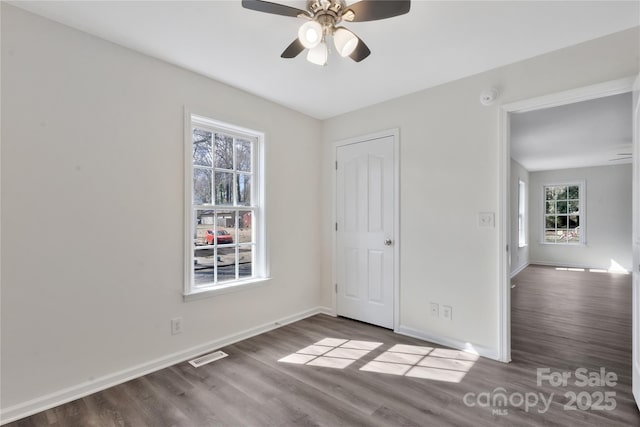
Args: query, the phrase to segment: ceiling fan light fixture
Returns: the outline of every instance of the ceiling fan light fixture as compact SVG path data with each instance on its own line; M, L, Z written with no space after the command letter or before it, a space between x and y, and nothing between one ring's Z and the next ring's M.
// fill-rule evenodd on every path
M319 44L315 47L309 50L307 54L307 60L312 63L318 65L322 66L326 65L328 57L328 50L326 45L324 42Z
M343 57L347 57L354 51L358 44L359 40L357 36L350 31L344 28L337 28L333 34L334 44L338 53Z
M355 17L355 13L351 10L346 10L342 15L342 20L349 22L353 21L353 20Z
M303 46L308 49L312 49L318 46L322 40L323 32L322 26L318 22L314 21L307 21L300 27L298 33L298 37Z

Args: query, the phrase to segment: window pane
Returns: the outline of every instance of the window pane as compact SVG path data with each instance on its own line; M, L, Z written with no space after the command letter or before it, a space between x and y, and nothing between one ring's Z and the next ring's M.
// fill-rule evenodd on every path
M253 246L239 246L239 278L248 278L253 276Z
M218 211L216 216L217 218L217 226L218 244L231 244L236 242L235 219L235 211Z
M218 248L218 265L217 274L218 282L230 281L236 279L236 262L235 247L228 247L224 248Z
M193 164L201 166L212 166L212 133L195 127L192 134L193 148Z
M552 200L554 199L554 195L553 188L551 187L545 187L545 199L548 200Z
M550 186L545 188L545 196L546 200L567 200L567 186Z
M213 210L197 210L195 214L194 246L213 244L213 238L214 220L215 216Z
M253 229L252 225L253 221L253 211L239 211L238 216L238 243L253 243Z
M221 245L226 245L234 243L234 239L233 236L230 232L223 228L218 228L215 233L215 240L216 244Z
M565 201L558 201L556 207L557 205L557 212L561 214L563 214L567 213L567 202Z
M579 199L579 186L570 186L568 192L568 198L571 199Z
M251 176L244 174L237 174L237 189L238 205L245 206L251 205Z
M228 172L215 172L215 203L218 205L233 205L233 188L232 184L233 180L233 174Z
M568 202L568 213L578 213L579 211L579 201L577 200L572 200Z
M238 140L236 144L237 166L236 165L237 170L247 172L252 172L252 144L250 141L242 140Z
M579 216L577 215L571 215L567 218L569 219L568 223L568 227L571 228L579 227Z
M547 214L551 214L556 213L556 202L552 201L547 201L546 204L546 212Z
M216 133L215 136L215 168L229 169L229 170L233 169L233 138L222 134Z
M193 203L196 205L211 204L212 200L211 191L211 179L212 175L211 170L198 168L194 168L193 173Z
M567 216L557 216L557 228L560 229L565 229L567 228L568 220Z
M545 228L549 229L557 227L556 226L556 217L554 216L546 216L545 221Z
M555 243L556 241L557 236L556 231L555 229L548 229L546 230L545 231L545 242L550 243Z
M555 187L555 191L557 195L556 199L557 198L559 200L566 200L567 198L567 187L563 187L565 186L561 187Z
M205 247L197 247L194 251L194 284L196 287L206 285L210 285L214 282L216 265L215 256L215 251L213 247Z

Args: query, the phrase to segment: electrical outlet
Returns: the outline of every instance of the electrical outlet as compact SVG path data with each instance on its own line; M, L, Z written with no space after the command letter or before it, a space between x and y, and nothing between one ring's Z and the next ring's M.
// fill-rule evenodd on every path
M172 335L176 335L182 333L183 325L183 320L180 316L175 318L171 319L171 331Z
M452 307L450 306L443 305L442 308L442 316L443 318L448 320L452 320Z
M439 307L438 303L433 303L433 301L430 305L430 312L432 317L439 317Z

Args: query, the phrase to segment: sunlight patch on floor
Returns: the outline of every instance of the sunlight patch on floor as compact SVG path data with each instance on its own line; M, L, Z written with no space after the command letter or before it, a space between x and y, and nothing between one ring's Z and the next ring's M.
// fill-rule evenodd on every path
M382 345L384 343L331 338L326 338L317 342L283 358L279 359L279 362L325 367L337 369L343 369L365 356L371 351Z
M459 383L473 366L479 355L457 350L412 345L396 344L360 368L360 371L449 382ZM293 353L278 360L279 362L337 369L344 369L356 361L364 358L372 351L383 345L384 343L333 338L326 338Z
M477 355L457 350L417 346L395 345L360 369L364 371L434 380L439 381L459 383L474 364L478 357Z
M629 274L629 271L623 267L617 262L611 258L610 265L608 269L593 268L587 269L588 268L565 267L555 267L555 271L563 271L584 272L599 273L622 274Z
M558 271L569 271L580 272L584 272L585 270L584 268L580 268L562 267L556 267L555 270Z
M611 258L610 262L610 266L608 270L609 273L620 274L629 274L629 271L622 266L617 262Z

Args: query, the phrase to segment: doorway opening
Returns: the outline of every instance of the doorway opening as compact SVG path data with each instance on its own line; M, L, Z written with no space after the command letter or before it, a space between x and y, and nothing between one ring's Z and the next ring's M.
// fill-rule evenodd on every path
M505 105L501 108L500 197L500 226L499 230L500 252L500 313L499 320L500 342L500 359L505 362L511 362L511 276L513 271L526 266L526 262L512 270L512 264L521 262L513 255L523 256L530 261L538 261L531 258L532 242L557 255L562 249L571 248L575 260L580 258L580 251L575 249L584 248L589 236L586 220L587 211L580 204L588 197L584 187L591 185L583 179L573 179L561 174L545 176L541 173L537 181L524 186L529 193L525 197L529 204L525 215L527 219L525 244L521 245L519 227L524 227L513 219L512 210L514 202L518 213L519 181L524 181L521 175L530 180L523 171L518 171L513 178L512 147L512 127L515 117L533 113L525 119L534 119L538 116L544 116L546 110L562 107L566 109L581 102L590 101L599 102L619 95L628 94L633 90L634 78L628 78ZM631 142L627 140L628 148L619 146L612 148L613 156L632 157ZM559 159L555 169L588 167L587 163L561 167ZM579 262L564 261L565 268L580 268ZM513 180L518 184L515 196L511 188ZM539 160L533 156L533 161L544 161L543 149ZM569 160L585 156L573 154ZM603 162L610 165L609 159L614 157L609 157ZM627 256L632 252L629 244ZM628 216L632 212L629 206ZM548 165L554 163L547 160ZM536 257L542 256L537 252Z

